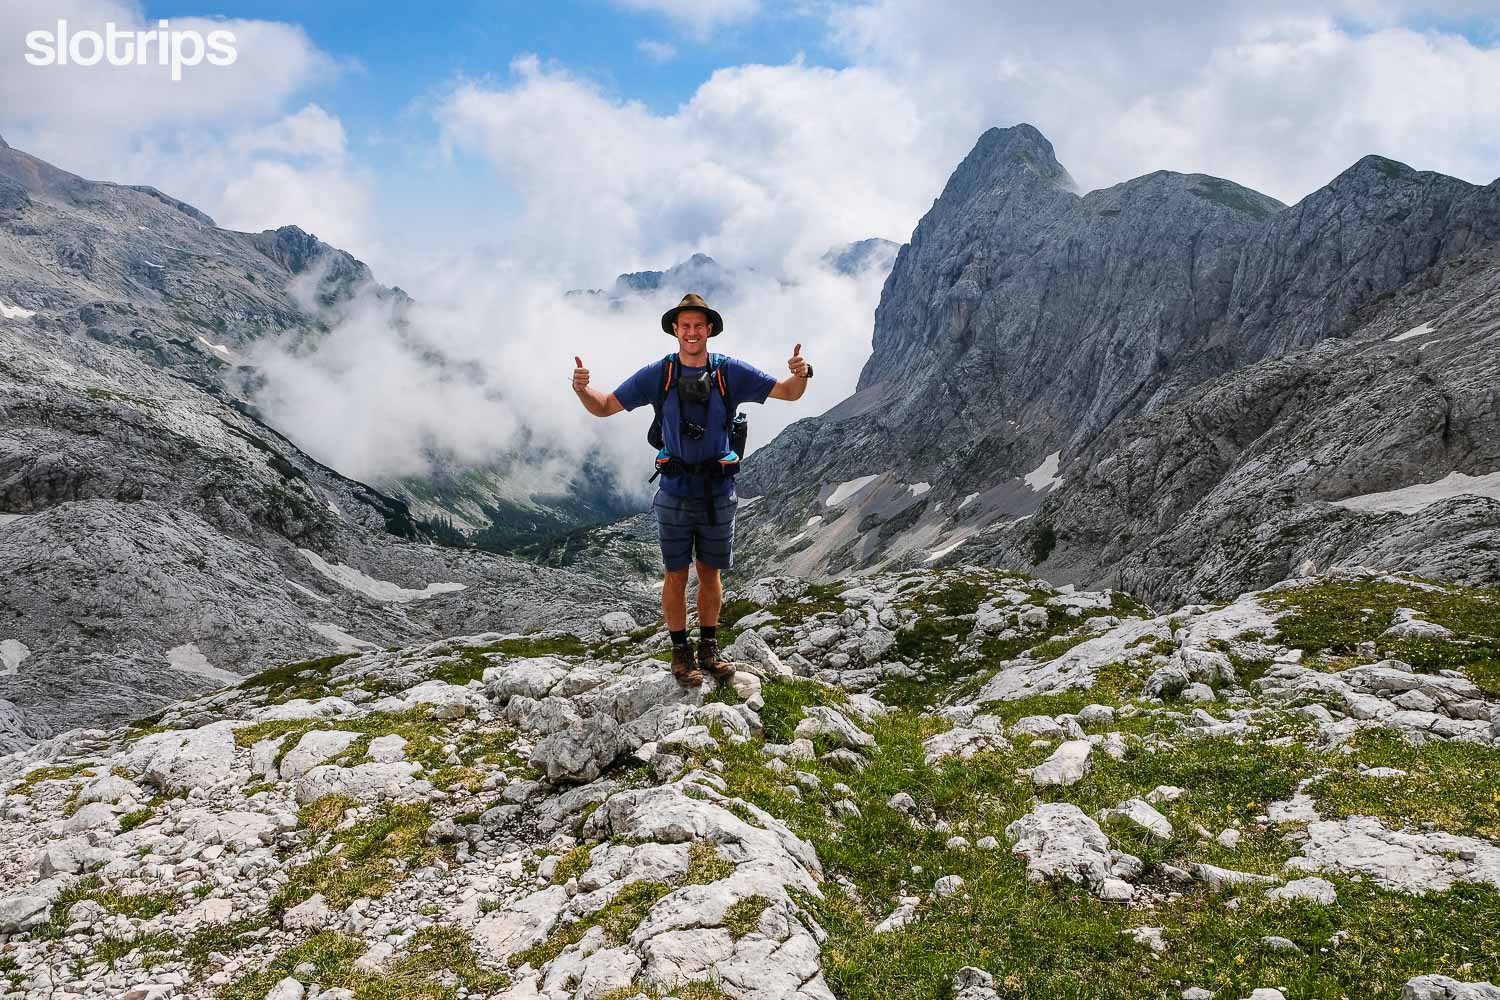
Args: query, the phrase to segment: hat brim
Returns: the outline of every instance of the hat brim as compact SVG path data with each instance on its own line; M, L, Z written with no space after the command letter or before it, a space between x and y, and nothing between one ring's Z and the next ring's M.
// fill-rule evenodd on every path
M694 310L704 312L708 315L711 328L710 337L719 335L723 328L722 316L715 310L706 306L690 305L679 305L665 312L662 317L662 327L665 332L675 337L672 326L681 311Z

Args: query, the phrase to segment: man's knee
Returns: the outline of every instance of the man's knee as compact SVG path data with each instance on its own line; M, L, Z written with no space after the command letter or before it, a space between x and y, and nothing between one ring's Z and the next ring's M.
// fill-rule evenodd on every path
M696 561L695 565L700 585L706 582L715 583L719 581L720 573L720 569L709 565L701 561Z
M687 583L690 570L689 566L678 569L669 569L665 570L665 578L664 582L665 586L675 589L685 588Z

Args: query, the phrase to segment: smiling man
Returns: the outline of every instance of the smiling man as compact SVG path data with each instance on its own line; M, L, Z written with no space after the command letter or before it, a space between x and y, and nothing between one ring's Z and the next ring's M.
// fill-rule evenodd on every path
M661 317L662 329L677 339L678 352L645 365L607 395L589 386L589 371L576 356L572 387L589 413L603 417L651 403L660 414L648 436L657 448L656 469L662 480L653 501L665 571L661 603L672 641L672 673L685 686L701 686L706 671L722 683L732 675L733 666L720 659L716 631L722 599L721 570L730 569L737 500L733 484L743 448L743 421L735 422L739 403L801 399L813 371L796 344L788 360L789 376L781 381L742 360L707 352L707 340L723 331L722 316L691 292ZM687 634L686 587L690 565L695 562L698 576L697 608L700 630L696 656Z

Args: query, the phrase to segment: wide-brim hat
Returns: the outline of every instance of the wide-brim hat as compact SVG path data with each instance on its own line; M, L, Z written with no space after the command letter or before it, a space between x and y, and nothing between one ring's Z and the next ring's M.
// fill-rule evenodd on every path
M675 336L672 326L680 312L687 309L694 309L702 311L708 316L710 325L710 337L718 335L723 329L723 320L719 313L708 306L706 302L698 295L694 293L686 293L678 305L666 311L662 316L662 327L665 332Z

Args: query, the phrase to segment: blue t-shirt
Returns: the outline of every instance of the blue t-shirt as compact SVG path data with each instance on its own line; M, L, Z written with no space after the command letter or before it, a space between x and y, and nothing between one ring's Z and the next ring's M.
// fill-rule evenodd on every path
M711 387L707 404L689 402L681 399L678 389L679 380L698 377L708 370L707 366L683 366L679 362L673 386L668 393L662 409L662 430L666 452L690 463L716 460L729 450L725 409L717 387ZM744 403L763 403L778 382L773 376L741 360L725 356L721 364L730 396L737 406ZM656 396L662 361L658 358L644 366L619 385L614 394L626 411L651 403ZM664 474L659 479L663 491L678 496L702 496L703 483L698 477ZM712 478L708 480L712 495L723 496L733 492L734 476ZM682 418L705 428L704 436L696 440L679 432Z

